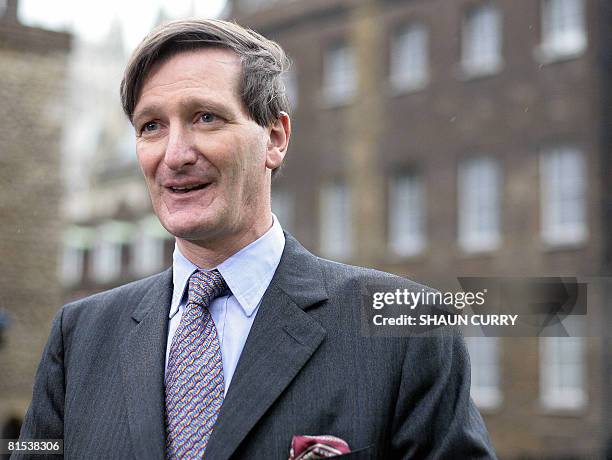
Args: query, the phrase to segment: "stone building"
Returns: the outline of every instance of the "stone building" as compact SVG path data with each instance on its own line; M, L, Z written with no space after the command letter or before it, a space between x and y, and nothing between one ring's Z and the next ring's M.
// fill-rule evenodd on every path
M60 151L68 54L71 43L71 35L21 25L17 19L17 0L0 1L0 153L0 316L0 423L3 438L14 438L30 398L34 374L50 329L51 319L61 304L62 288L57 276L58 258L63 225L59 216L62 187L60 176Z
M610 163L612 128L612 8L607 0L292 0L234 0L231 17L280 42L295 62L286 82L294 103L292 116L294 131L285 167L273 187L279 218L308 248L327 257L402 274L442 289L454 289L460 275L610 277ZM610 298L605 283L589 283L589 314L582 325L585 337L557 338L467 338L472 362L472 396L482 412L500 458L607 458L612 431L612 356Z
M66 222L61 278L65 288L64 293L65 301L76 299L159 271L170 263L172 241L153 215L144 181L136 160L133 128L122 112L119 97L119 85L127 59L119 23L111 25L107 38L98 43L90 43L80 40L76 41L71 61L69 82L68 113L64 146L66 191L62 212Z

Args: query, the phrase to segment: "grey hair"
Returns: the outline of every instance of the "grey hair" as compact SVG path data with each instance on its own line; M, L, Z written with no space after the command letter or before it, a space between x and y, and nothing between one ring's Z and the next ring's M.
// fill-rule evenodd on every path
M279 44L235 23L221 20L192 18L173 21L159 26L148 34L133 53L127 65L120 88L121 101L124 112L131 121L145 80L154 65L163 62L177 53L210 47L217 47L229 49L236 53L241 60L242 70L238 92L250 116L259 126L267 127L277 120L281 112L289 112L289 104L282 76L289 68L291 62Z

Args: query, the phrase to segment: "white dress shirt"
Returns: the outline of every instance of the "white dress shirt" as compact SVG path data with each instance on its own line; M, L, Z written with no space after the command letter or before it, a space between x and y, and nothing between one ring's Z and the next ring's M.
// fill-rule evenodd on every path
M217 329L222 355L225 389L226 394L242 351L264 294L270 283L279 263L285 244L285 237L277 218L273 215L273 225L265 234L226 260L216 267L224 278L231 292L228 295L216 298L209 307L209 309ZM199 268L184 256L176 244L173 256L173 293L170 311L166 355L166 372L172 340L179 325L187 301L188 279Z

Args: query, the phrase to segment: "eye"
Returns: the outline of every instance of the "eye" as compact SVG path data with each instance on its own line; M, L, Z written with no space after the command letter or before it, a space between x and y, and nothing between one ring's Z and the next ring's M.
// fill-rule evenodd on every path
M150 132L155 130L159 127L159 123L153 121L145 123L142 127L142 131L145 132Z
M217 118L214 114L207 112L200 114L199 119L199 121L201 121L204 123L211 123L218 119Z

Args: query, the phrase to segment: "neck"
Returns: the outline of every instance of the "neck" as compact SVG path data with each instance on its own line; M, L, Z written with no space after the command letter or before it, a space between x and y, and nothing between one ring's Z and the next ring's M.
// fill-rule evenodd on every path
M271 228L273 223L271 214L262 224L256 224L244 232L234 235L212 240L200 241L196 241L188 240L176 237L178 247L185 258L200 268L206 270L214 268L242 249L258 239L263 235Z

